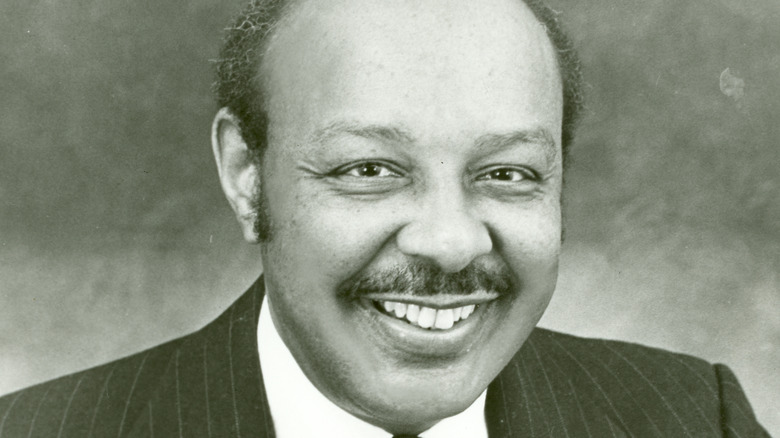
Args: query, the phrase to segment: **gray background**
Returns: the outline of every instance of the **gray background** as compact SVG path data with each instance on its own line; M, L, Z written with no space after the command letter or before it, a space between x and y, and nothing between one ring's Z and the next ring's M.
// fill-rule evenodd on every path
M245 245L219 188L210 152L209 127L215 109L209 90L212 75L208 59L215 57L221 32L243 1L185 0L3 0L0 4L0 394L133 352L193 330L214 317L248 286L261 269L256 248ZM760 419L772 433L780 435L780 87L780 3L775 0L714 0L681 2L673 0L555 0L585 60L590 105L576 147L566 189L567 237L558 292L541 324L578 334L632 340L728 363L738 374ZM722 91L719 78L726 67L746 85L741 95L736 79Z

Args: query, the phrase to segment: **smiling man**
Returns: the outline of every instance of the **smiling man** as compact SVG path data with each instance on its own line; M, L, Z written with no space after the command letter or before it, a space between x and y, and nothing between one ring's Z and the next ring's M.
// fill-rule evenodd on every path
M562 231L561 204L564 161L580 103L578 66L568 41L562 34L553 12L535 1L400 0L303 0L299 1L256 1L229 32L218 66L217 92L221 107L213 122L213 144L221 183L248 242L261 244L264 276L221 317L201 331L128 358L19 392L0 399L0 436L279 436L434 437L617 436L763 436L743 394L729 368L684 356L624 343L581 339L535 328L555 289Z
M250 240L254 239L253 196L259 196L266 213L268 236L262 243L269 309L275 325L304 373L320 391L353 415L392 432L419 432L469 407L522 345L544 310L554 288L561 230L560 223L562 94L554 48L530 10L515 2L363 2L308 2L283 22L268 45L260 74L266 94L269 144L259 160L253 160L230 111L223 111L216 119L216 151L222 182Z

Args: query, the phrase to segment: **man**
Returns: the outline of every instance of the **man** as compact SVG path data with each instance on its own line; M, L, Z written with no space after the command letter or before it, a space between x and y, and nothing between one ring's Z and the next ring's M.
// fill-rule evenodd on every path
M303 0L294 2L260 1L252 5L229 33L218 67L220 109L213 123L213 145L221 183L247 240L261 245L264 276L217 320L195 333L130 357L6 396L0 402L0 436L425 436L765 436L733 374L725 366L625 343L581 339L534 328L554 291L561 240L561 197L564 162L580 104L578 64L551 11L532 0L445 1Z

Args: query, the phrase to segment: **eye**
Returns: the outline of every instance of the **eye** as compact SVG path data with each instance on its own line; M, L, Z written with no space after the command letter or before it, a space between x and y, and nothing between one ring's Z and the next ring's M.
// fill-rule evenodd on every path
M534 180L535 176L531 171L523 169L511 168L497 168L484 173L477 177L477 181L491 181L511 183L520 182L526 180Z
M342 170L341 174L346 176L364 178L400 177L399 173L392 170L387 166L380 163L368 162L360 163L354 166Z
M393 193L412 182L402 166L386 161L354 161L343 165L323 175L332 188L346 195L381 195Z

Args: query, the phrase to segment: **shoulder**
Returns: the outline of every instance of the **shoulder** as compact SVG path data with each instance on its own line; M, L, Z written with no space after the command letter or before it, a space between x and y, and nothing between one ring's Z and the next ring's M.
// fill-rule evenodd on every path
M531 352L542 355L547 362L553 362L569 374L577 375L581 374L612 378L621 377L628 381L637 381L655 385L676 384L680 380L686 381L691 391L717 397L717 374L712 364L700 358L629 342L579 337L543 329L536 329L528 340L527 347Z
M513 395L501 394L505 397L516 397L517 403L540 407L540 416L546 416L548 421L545 425L558 424L563 428L591 428L605 434L624 433L628 435L677 436L731 436L767 436L758 424L735 376L726 366L712 364L700 358L626 342L578 337L537 328L500 377L505 390L517 392Z
M258 374L250 364L259 370L256 348L242 348L255 343L256 319L262 299L262 281L259 281L213 321L198 331L138 353L80 372L55 379L5 396L0 398L0 438L21 436L52 437L123 436L132 435L134 426L150 413L153 402L166 407L172 404L174 408L165 412L166 416L186 407L178 398L179 394L188 394L190 384L195 380L204 381L204 369L212 374L215 403L224 399L224 371L235 355L243 361L238 365L254 378ZM231 352L233 345L241 354Z
M164 374L173 354L186 337L184 337L108 363L33 386L0 398L0 436L78 436L68 431L87 431L101 437L101 431L121 431L143 406L155 387L158 379Z

